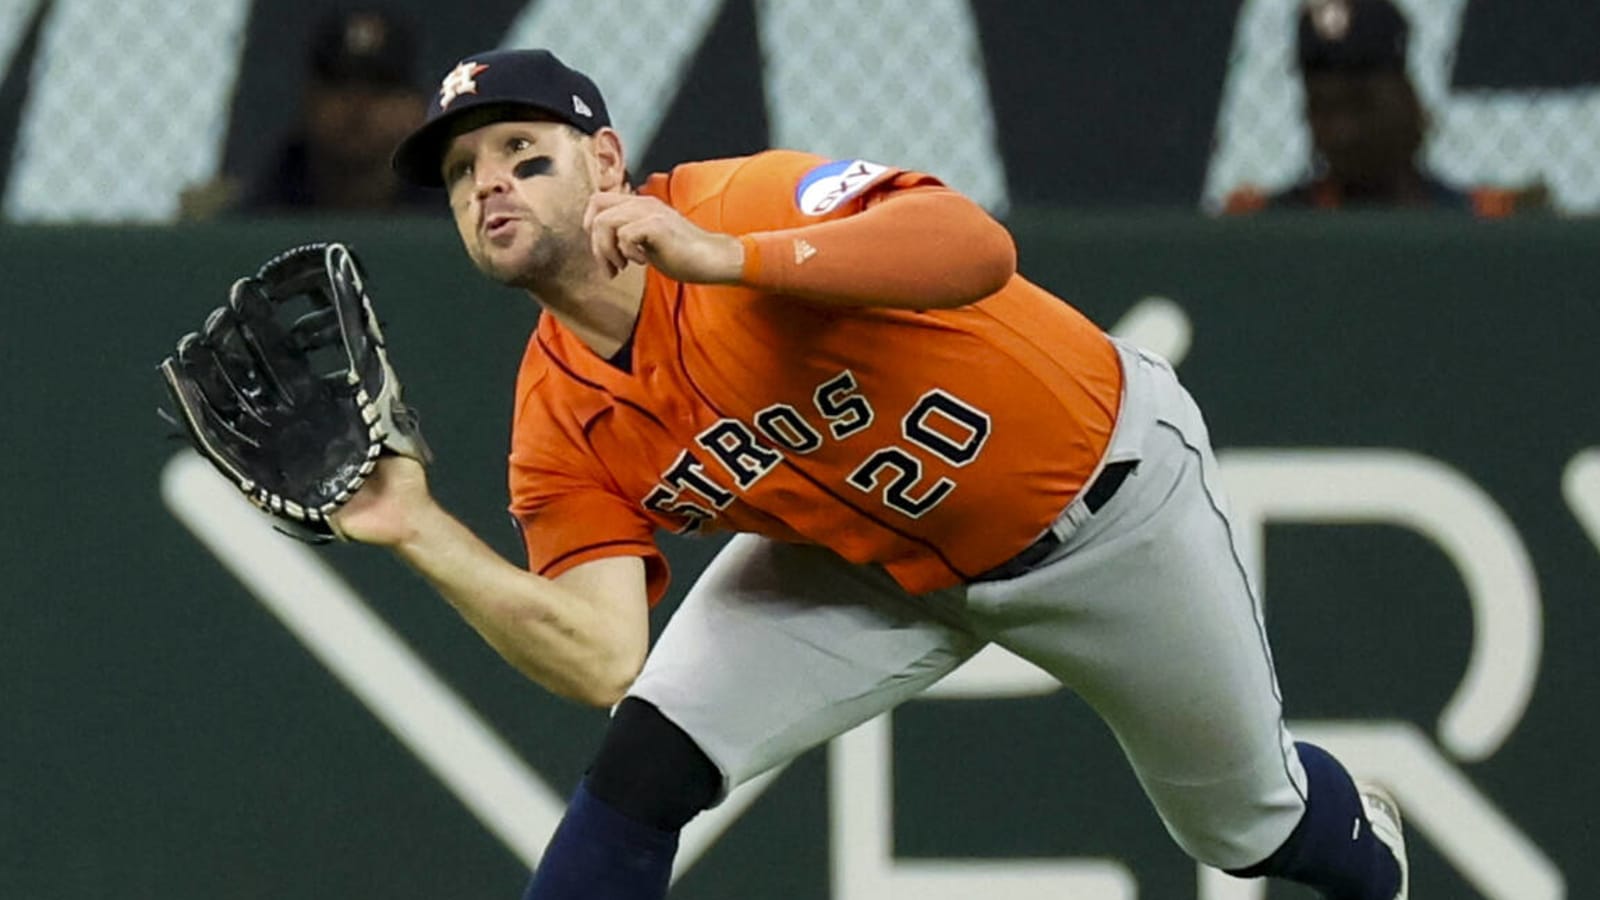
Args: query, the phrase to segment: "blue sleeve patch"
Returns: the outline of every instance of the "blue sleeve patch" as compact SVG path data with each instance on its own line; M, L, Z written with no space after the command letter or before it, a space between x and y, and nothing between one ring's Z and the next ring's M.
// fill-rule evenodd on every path
M887 166L857 159L833 161L815 167L803 176L796 188L796 205L805 215L820 216L832 211L848 200L858 195L889 170Z

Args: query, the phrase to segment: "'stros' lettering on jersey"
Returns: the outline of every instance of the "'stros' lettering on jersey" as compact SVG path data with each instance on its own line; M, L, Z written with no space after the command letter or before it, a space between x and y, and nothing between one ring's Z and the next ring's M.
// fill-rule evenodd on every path
M707 476L703 466L686 450L681 452L672 466L660 476L662 481L641 501L646 509L684 519L685 524L679 529L680 533L691 533L699 530L705 521L715 518L717 510L723 509L737 497L734 493L723 488Z
M737 491L749 489L789 457L809 455L830 442L842 442L872 425L877 412L848 369L818 385L811 396L817 422L791 404L774 404L757 412L749 423L724 417L695 436L695 444L726 481L713 478L708 465L690 449L682 450L642 502L645 509L683 521L678 533L695 533L737 498ZM848 485L879 500L887 508L915 520L943 502L959 485L944 475L930 481L924 473L930 456L955 468L966 467L978 457L991 433L991 419L985 412L940 388L924 393L900 421L900 432L906 443L874 448L844 479Z

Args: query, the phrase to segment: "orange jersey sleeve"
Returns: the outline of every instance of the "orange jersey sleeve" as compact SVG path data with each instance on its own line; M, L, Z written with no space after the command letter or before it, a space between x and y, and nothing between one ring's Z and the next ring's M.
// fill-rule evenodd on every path
M745 247L744 286L834 304L915 308L946 307L974 301L998 290L1015 271L1016 254L1008 232L975 203L925 174L900 171L861 160L833 162L793 151L775 151L738 160L693 164L651 183L646 191L662 193L702 227L739 236Z
M640 192L667 198L671 205L703 228L736 235L798 227L848 217L865 209L874 188L941 184L931 176L858 160L834 161L800 151L772 150L751 156L689 163L649 177Z
M1015 272L1016 254L1010 235L977 204L942 186L874 191L866 210L847 218L793 228L742 235L747 257L741 282L754 288L830 303L924 309L949 307L974 302L1000 289Z
M645 560L649 601L653 606L664 595L668 581L668 566L654 539L655 526L637 505L624 498L611 484L586 445L585 432L593 418L605 414L607 407L595 399L585 405L583 393L560 392L561 407L552 406L550 394L540 390L554 363L544 356L537 329L527 349L519 376L509 472L511 511L523 538L530 571L551 579L582 563L614 556L640 556ZM541 330L548 330L551 318L541 317Z

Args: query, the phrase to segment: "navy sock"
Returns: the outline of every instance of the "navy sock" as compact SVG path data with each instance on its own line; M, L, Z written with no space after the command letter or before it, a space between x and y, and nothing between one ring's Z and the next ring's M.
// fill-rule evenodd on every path
M631 820L591 793L585 781L580 783L523 896L523 900L658 900L666 895L679 836L677 831L665 831Z
M1373 834L1351 777L1335 758L1313 744L1296 743L1309 783L1306 813L1283 845L1264 861L1247 869L1229 871L1239 877L1277 877L1309 885L1321 891L1329 900L1392 900L1399 888L1399 868L1389 851Z

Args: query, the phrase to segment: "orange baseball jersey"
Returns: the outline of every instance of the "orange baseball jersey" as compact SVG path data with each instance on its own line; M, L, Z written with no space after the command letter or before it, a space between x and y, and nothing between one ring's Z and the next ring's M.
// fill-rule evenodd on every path
M996 293L963 307L938 310L842 307L739 286L677 283L651 268L626 368L599 357L554 318L543 315L527 346L518 376L509 477L512 512L522 527L531 570L551 578L585 561L624 554L646 558L651 602L659 601L667 584L666 564L653 538L658 528L678 532L749 531L782 541L820 543L852 562L880 565L912 594L958 584L1009 559L1035 540L1084 485L1109 443L1123 378L1108 337L1071 306L1013 273ZM649 179L641 192L661 198L703 229L745 236L747 249L795 274L828 249L822 231L803 231L924 190L947 191L932 177L857 161L833 162L793 151L770 151L748 157L686 164ZM867 250L874 267L904 264L873 246L839 250L844 257ZM760 240L773 232L800 236L784 241Z

